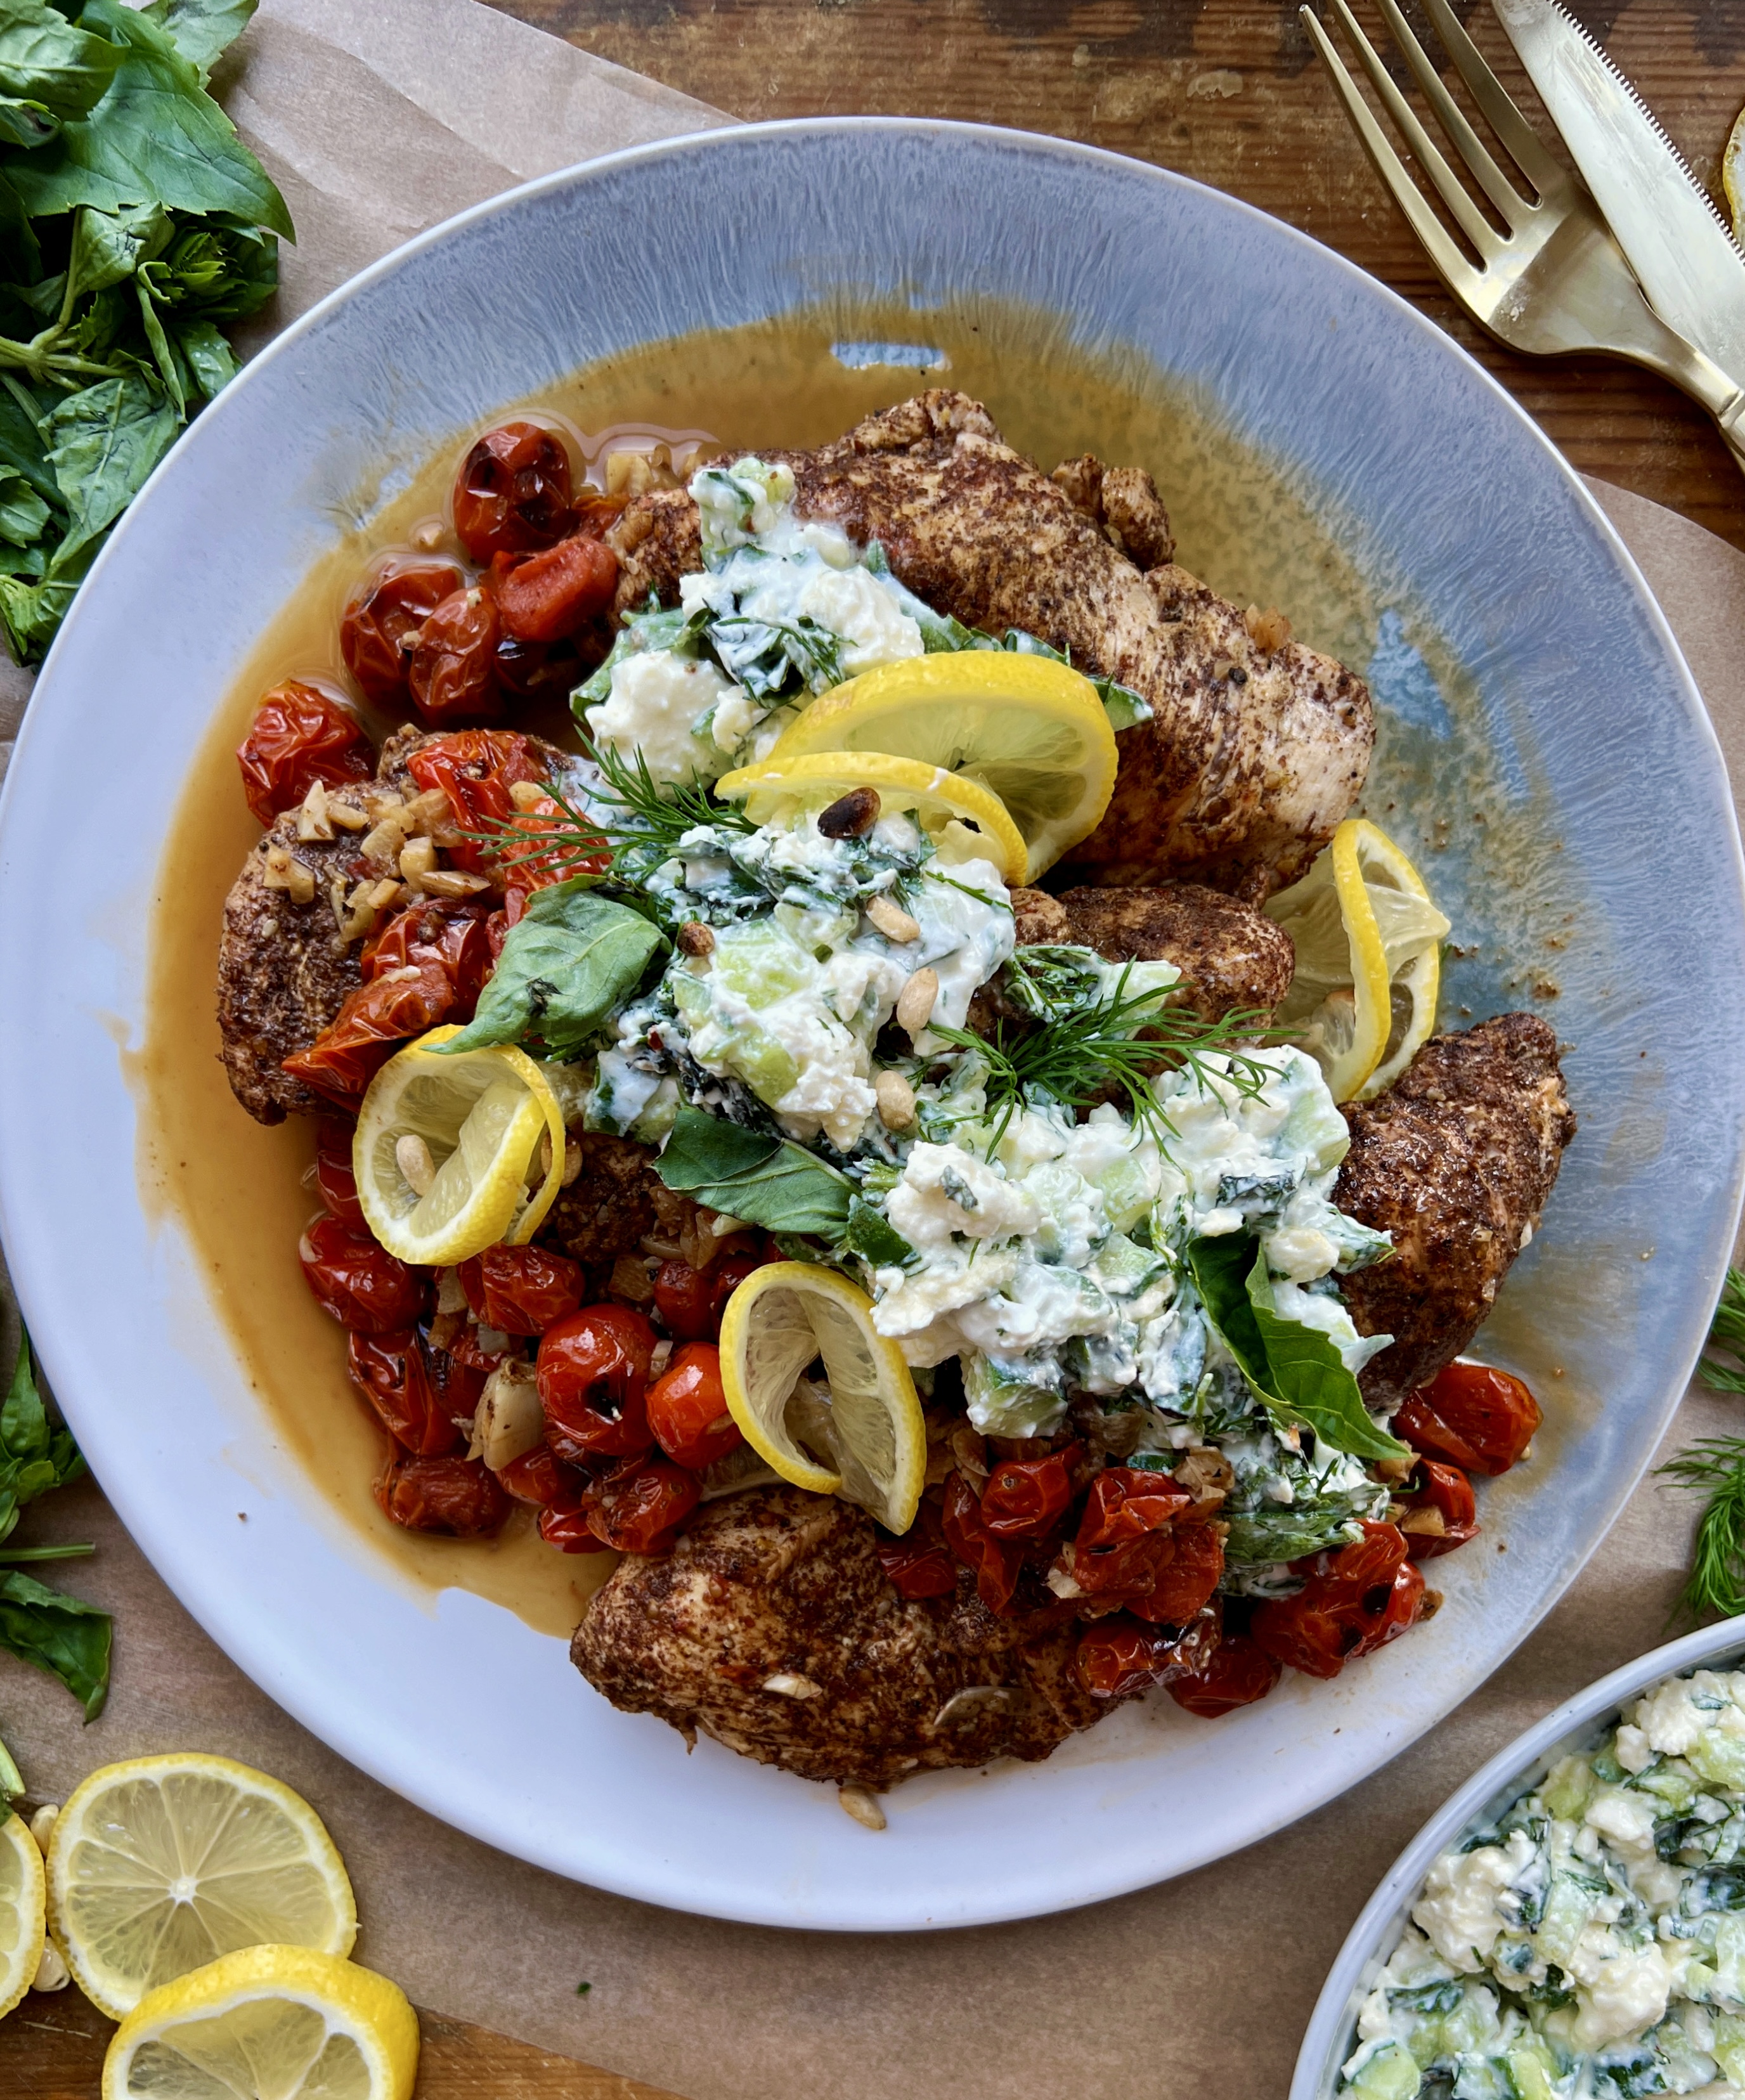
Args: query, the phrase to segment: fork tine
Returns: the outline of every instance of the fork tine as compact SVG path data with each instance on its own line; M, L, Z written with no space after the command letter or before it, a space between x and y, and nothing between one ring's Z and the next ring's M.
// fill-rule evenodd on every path
M1492 157L1436 72L1395 0L1377 0L1394 42L1406 58L1436 117L1474 177L1511 227L1517 227L1527 205Z
M1395 125L1404 135L1413 154L1459 226L1483 258L1492 258L1500 245L1500 236L1479 210L1388 73L1345 0L1329 0L1332 9Z
M1471 304L1478 291L1481 276L1456 245L1432 210L1382 129L1312 7L1305 4L1299 14L1328 70L1351 122L1376 170L1413 228L1433 263L1457 297Z
M1536 133L1503 87L1446 0L1425 0L1425 7L1438 38L1493 131L1543 200L1563 196L1572 188L1566 174L1546 150Z

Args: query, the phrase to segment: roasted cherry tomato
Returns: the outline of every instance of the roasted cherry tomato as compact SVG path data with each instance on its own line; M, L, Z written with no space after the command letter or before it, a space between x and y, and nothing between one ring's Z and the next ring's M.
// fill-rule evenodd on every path
M579 1510L587 1476L559 1460L543 1441L497 1469L497 1477L505 1491L517 1501L538 1507L569 1511Z
M488 433L469 450L456 480L452 502L455 528L472 560L483 564L499 553L532 552L550 547L571 530L572 518L571 461L563 444L552 433L528 421L514 421Z
M347 1330L363 1335L387 1335L413 1326L425 1312L429 1299L429 1273L402 1263L383 1249L368 1232L356 1230L329 1215L315 1221L301 1238L298 1251L305 1277L319 1303Z
M646 1394L656 1333L645 1317L619 1304L600 1304L577 1312L546 1330L541 1340L537 1362L537 1386L547 1424L547 1440L556 1455L570 1462L644 1454L653 1441L647 1416Z
M248 805L260 824L270 827L277 815L301 804L316 779L332 785L369 779L374 770L373 752L356 719L336 700L303 682L289 681L274 688L262 700L237 757Z
M352 1333L347 1347L350 1375L388 1432L403 1448L419 1456L444 1455L466 1441L460 1423L475 1413L486 1380L483 1371L462 1365L446 1352L432 1349L416 1329L377 1336Z
M590 1482L584 1492L583 1506L594 1534L601 1542L621 1552L657 1555L670 1551L683 1523L697 1505L700 1494L696 1475L663 1459L645 1458L615 1468L607 1476Z
M585 1290L585 1275L579 1264L568 1257L535 1246L511 1246L498 1245L460 1264L459 1279L470 1308L480 1325L513 1335L536 1336L579 1308Z
M500 1529L510 1509L509 1499L484 1462L455 1456L400 1458L375 1484L378 1505L393 1521L411 1529L453 1537L488 1537Z
M365 946L361 960L363 982L346 996L334 1020L307 1048L284 1061L284 1070L328 1100L355 1111L371 1080L399 1043L447 1021L469 1018L492 962L488 907L474 901L430 900L403 911Z
M341 651L347 668L369 699L383 707L400 707L406 702L412 649L424 622L437 606L465 586L463 573L450 562L409 562L379 576L347 606L341 626Z
M520 699L535 699L546 696L565 697L584 680L587 668L577 648L569 641L546 644L528 642L505 631L499 639L495 660L495 674L501 690Z
M1119 1599L1123 1602L1150 1598L1176 1552L1172 1526L1190 1504L1188 1492L1166 1474L1139 1468L1111 1466L1093 1480L1071 1548L1058 1562L1085 1595L1103 1600Z
M1429 1385L1412 1393L1393 1419L1394 1432L1422 1453L1488 1476L1504 1473L1523 1457L1544 1417L1529 1388L1518 1378L1484 1365L1459 1361L1447 1366Z
M545 1543L564 1553L596 1554L606 1550L603 1541L595 1535L587 1511L582 1507L552 1507L542 1508L538 1521L539 1535Z
M1226 1635L1203 1669L1170 1681L1169 1695L1184 1709L1200 1718L1214 1718L1264 1698L1275 1688L1282 1674L1282 1665L1247 1635Z
M354 1124L335 1117L324 1116L318 1120L314 1176L316 1189L331 1215L356 1232L367 1231L351 1168Z
M1138 1617L1154 1623L1186 1626L1212 1599L1224 1568L1222 1538L1211 1524L1177 1522L1164 1534L1171 1546L1168 1558L1160 1564L1150 1590L1128 1597L1128 1608Z
M1077 1446L1030 1460L997 1460L986 1482L979 1501L982 1521L992 1535L1002 1539L1037 1539L1049 1532L1064 1513L1073 1496L1071 1467Z
M689 1469L700 1472L740 1445L744 1439L728 1409L722 1379L719 1350L711 1343L695 1341L678 1349L665 1370L648 1390L646 1404L648 1423L657 1444L669 1458Z
M457 731L431 740L409 756L408 770L417 784L426 791L440 788L448 795L456 827L466 832L491 832L516 817L509 790L518 783L538 783L544 780L545 769L528 739L519 732L475 729ZM466 839L448 849L450 858L457 865L477 872L492 857L490 847L482 840Z
M961 1472L954 1472L947 1484L943 1515L943 1536L955 1557L975 1574L979 1597L988 1610L1002 1616L1009 1614L1023 1565L1023 1542L997 1538L983 1523L979 1497Z
M875 1531L875 1550L888 1580L906 1601L955 1595L958 1579L957 1564L944 1539L940 1511L931 1493L922 1502L912 1530L900 1538Z
M1077 1674L1085 1692L1093 1698L1120 1698L1161 1680L1176 1656L1174 1639L1124 1614L1094 1621L1080 1637L1075 1658Z
M433 610L419 629L413 644L409 663L408 688L413 704L425 721L438 727L495 719L501 712L501 699L496 682L495 655L501 630L496 602L488 589L475 584L453 593Z
M528 642L550 643L568 638L611 605L617 579L618 558L598 537L576 534L543 551L524 557L498 555L493 562L490 581L505 633Z
M700 1269L679 1259L663 1262L655 1277L656 1312L672 1335L686 1340L715 1338L727 1303L740 1282L763 1262L761 1257L749 1254L731 1254L720 1257L706 1268Z
M1405 1539L1394 1525L1364 1521L1361 1541L1295 1565L1308 1576L1303 1589L1291 1597L1265 1600L1255 1611L1250 1630L1257 1643L1275 1660L1313 1677L1331 1679L1350 1658L1370 1653L1407 1630L1422 1609L1423 1575L1407 1559Z
M1420 1458L1405 1495L1411 1507L1399 1522L1411 1559L1417 1560L1436 1557L1456 1549L1478 1534L1481 1528L1477 1520L1475 1496L1469 1479L1459 1467L1430 1458Z

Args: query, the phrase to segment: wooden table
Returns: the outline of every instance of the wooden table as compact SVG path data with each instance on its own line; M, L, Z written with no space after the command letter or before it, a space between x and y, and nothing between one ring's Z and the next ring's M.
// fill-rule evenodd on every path
M1706 418L1679 394L1645 373L1601 359L1535 361L1502 350L1464 318L1437 280L1349 131L1298 20L1294 0L492 0L508 12L749 121L822 113L906 113L999 124L1080 139L1182 171L1252 202L1334 247L1434 317L1524 404L1575 465L1678 510L1745 549L1745 483ZM1575 11L1629 75L1699 176L1718 188L1718 157L1745 97L1745 11L1728 0L1575 0ZM652 2089L457 2023L426 2016L419 2100L660 2100ZM32 1996L0 2026L0 2092L9 2100L95 2100L110 2027L74 1990ZM1454 0L1511 91L1532 100L1487 9Z

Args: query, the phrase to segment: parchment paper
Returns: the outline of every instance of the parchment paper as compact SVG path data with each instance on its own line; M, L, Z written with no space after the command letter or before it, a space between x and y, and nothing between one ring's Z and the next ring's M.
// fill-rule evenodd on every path
M352 1770L275 1708L207 1640L148 1568L92 1485L64 1492L33 1513L30 1537L95 1538L97 1559L54 1570L56 1580L118 1614L114 1689L105 1715L86 1732L68 1696L24 1665L0 1657L0 1726L38 1795L57 1799L96 1763L152 1750L198 1746L258 1763L305 1793L327 1820L356 1881L364 1924L359 1957L398 1979L416 2001L701 2100L886 2100L895 2092L951 2093L961 2100L1279 2099L1320 1981L1350 1922L1398 1848L1450 1790L1513 1736L1590 1679L1659 1642L1682 1577L1695 1506L1649 1479L1566 1600L1495 1679L1430 1736L1346 1798L1267 1843L1182 1881L1066 1917L947 1935L828 1937L737 1927L658 1911L568 1884L506 1858L437 1824ZM303 237L271 324L283 320L406 235L517 180L619 145L726 121L717 113L463 0L268 0L218 86L289 198ZM1737 779L1745 779L1745 556L1651 502L1593 485L1664 603L1704 691ZM1737 1424L1741 1403L1693 1392L1676 1423L1668 1449Z

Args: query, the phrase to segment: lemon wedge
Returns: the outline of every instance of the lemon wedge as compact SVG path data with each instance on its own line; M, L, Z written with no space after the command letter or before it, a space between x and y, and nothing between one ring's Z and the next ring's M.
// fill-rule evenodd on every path
M265 1944L230 1953L148 1993L126 2017L111 2041L104 2067L102 2100L226 2100L245 2093L265 2100L410 2100L419 2058L417 2017L402 1992L386 1978L343 1959L294 1945Z
M44 1948L46 1886L43 1858L24 1820L14 1812L0 1828L0 2018L15 2008L24 1996L38 1972Z
M1374 1098L1403 1072L1434 1027L1439 982L1439 945L1451 930L1411 861L1378 827L1361 818L1345 821L1301 881L1272 898L1263 908L1291 934L1296 948L1296 974L1276 1019L1321 1065L1335 1101Z
M784 1480L816 1493L839 1495L868 1511L887 1529L899 1535L912 1524L926 1480L926 1432L918 1397L900 1351L872 1325L872 1302L862 1290L833 1271L804 1263L785 1261L757 1269L738 1286L727 1306L720 1336L722 1374L728 1408L749 1445ZM820 1357L825 1370L828 1398L802 1376Z
M325 1828L309 1805L276 1780L223 1757L190 1753L144 1758L99 1768L76 1789L56 1818L47 1854L49 1930L82 1989L107 2017L121 2020L150 1992L234 1951L268 1943L294 1943L332 1956L349 1953L358 1929L355 1901L346 1870Z
M1029 857L1025 838L996 794L974 782L926 762L873 751L820 750L784 759L779 757L727 774L713 783L713 793L727 800L744 800L748 814L758 823L769 823L787 805L797 809L822 808L856 787L873 787L885 811L908 813L939 845L952 846L954 858L972 853L993 860L1009 884L1023 881Z
M431 1031L391 1059L372 1082L361 1105L353 1147L353 1167L364 1215L378 1242L404 1262L427 1265L452 1265L499 1243L524 1244L542 1222L560 1187L566 1140L563 1109L540 1065L518 1048L497 1045L444 1057L435 1048L459 1031L450 1026Z
M1094 829L1108 806L1117 771L1115 735L1094 687L1082 674L1045 657L993 651L965 651L909 659L873 670L819 697L784 734L771 756L774 764L825 751L883 752L920 761L980 786L998 797L1025 839L1025 881L1033 880Z

